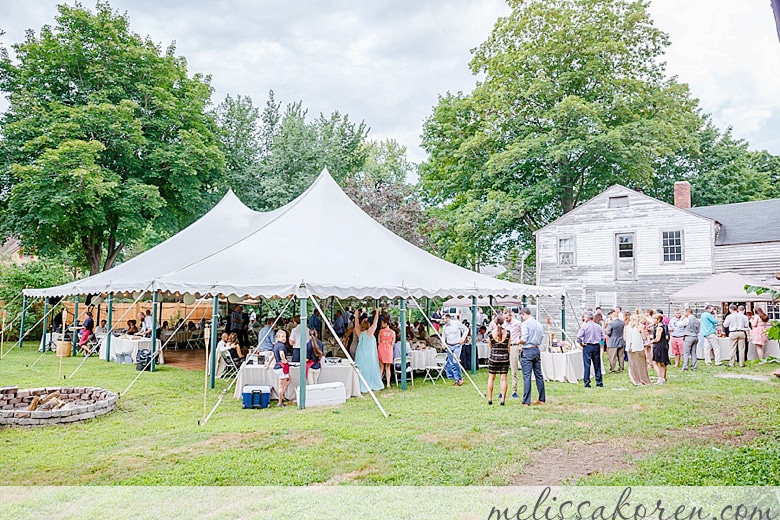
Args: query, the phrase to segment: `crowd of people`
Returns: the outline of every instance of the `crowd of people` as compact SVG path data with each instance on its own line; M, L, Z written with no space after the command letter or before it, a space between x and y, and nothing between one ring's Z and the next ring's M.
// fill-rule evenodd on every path
M703 345L705 364L723 365L718 338L718 321L716 307L708 305L698 318L692 308L674 309L674 314L670 319L661 309L637 309L631 312L617 308L605 313L599 308L584 313L576 341L583 349L584 372L583 380L586 387L590 387L591 364L594 368L596 387L603 386L601 359L606 348L608 355L610 373L621 373L627 360L630 380L635 386L652 384L648 370L653 369L657 378L654 384L661 385L667 382L667 369L671 365L683 371L696 371L698 367L698 348L701 341ZM724 317L722 325L724 334L731 342L729 366L744 366L747 358L747 346L750 341L755 345L758 358L764 359L764 348L768 340L766 331L769 325L769 317L758 307L755 314L747 315L743 305L729 305L729 315Z

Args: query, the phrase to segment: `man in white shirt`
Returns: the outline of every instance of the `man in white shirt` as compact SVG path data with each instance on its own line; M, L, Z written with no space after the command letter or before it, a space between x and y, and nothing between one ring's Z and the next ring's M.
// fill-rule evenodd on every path
M744 311L744 306L737 307L733 304L729 306L729 314L724 320L723 327L729 329L729 337L731 345L730 361L729 366L733 367L737 359L741 367L744 367L747 353L747 335L750 327L748 318L740 310Z
M445 314L442 320L443 324L441 328L440 334L442 338L443 346L447 352L447 361L445 365L445 371L448 379L454 379L456 387L463 384L461 368L458 362L462 346L469 333L468 329L461 323L456 320L452 320L450 314Z
M291 329L289 336L289 342L293 349L292 362L300 362L301 356L300 343L301 331L302 325L301 325L299 316L295 315L293 319L296 325Z
M481 307L480 306L477 310L477 314L475 324L476 322L477 329L478 329L483 326L484 326L487 319L487 317L484 313Z
M96 327L95 328L94 333L95 335L102 334L106 334L107 332L107 321L105 320L101 320L100 325Z
M518 378L520 353L520 343L522 332L522 321L514 316L514 313L509 309L504 309L504 321L503 328L509 332L510 336L509 357L512 380L512 398L519 398L517 392L519 377ZM499 400L503 397L500 393Z

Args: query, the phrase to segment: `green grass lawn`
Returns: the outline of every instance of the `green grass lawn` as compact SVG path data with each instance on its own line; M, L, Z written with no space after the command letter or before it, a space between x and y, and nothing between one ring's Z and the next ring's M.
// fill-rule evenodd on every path
M395 389L379 392L379 398L392 417L385 420L370 398L351 400L336 408L243 410L231 392L206 426L198 425L204 413L204 374L159 365L157 373L143 373L129 393L119 399L117 410L101 418L67 426L0 429L0 468L6 485L52 484L217 485L302 485L320 482L379 485L508 485L543 449L611 440L634 446L641 457L624 471L590 476L578 483L619 485L780 484L780 381L764 382L715 378L714 374L730 370L724 367L701 367L697 373L682 374L671 368L669 385L634 389L625 374L606 376L604 389L584 389L580 384L547 383L548 405L529 408L510 398L505 407L487 405L467 383L462 387L427 382L405 392ZM63 385L99 386L121 393L138 374L133 365L119 365L90 358L72 379L58 383L59 359L49 352L30 369L39 356L32 341L0 361L0 386L16 385L20 388ZM706 425L725 425L721 434L709 438L694 433ZM739 373L768 374L779 366L772 364L743 368ZM206 392L207 405L210 410L226 383L218 380L217 389ZM62 360L63 373L69 375L81 361L80 357ZM476 375L476 382L485 391L487 375L485 369Z

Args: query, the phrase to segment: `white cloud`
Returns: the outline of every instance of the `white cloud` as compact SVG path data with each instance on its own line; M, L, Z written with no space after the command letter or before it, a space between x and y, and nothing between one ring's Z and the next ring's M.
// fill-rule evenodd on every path
M476 82L468 69L471 50L487 38L497 18L509 11L503 0L428 0L420 2L338 0L286 2L281 0L164 1L140 0L113 0L112 7L129 13L131 29L166 46L175 39L178 53L186 57L190 71L212 74L216 103L228 93L250 95L258 106L264 104L269 88L284 102L302 100L312 115L340 110L354 121L365 120L374 139L395 138L409 148L410 158L418 162L425 158L419 145L423 119L430 115L439 95L449 91L470 91ZM670 33L672 43L668 55L668 72L687 82L707 112L712 112L719 127L732 125L736 136L749 139L753 145L780 152L780 52L768 0L654 0L650 10L659 27ZM38 31L44 23L53 24L56 10L54 1L0 2L0 26L8 32L0 39L5 45L22 40L27 27Z

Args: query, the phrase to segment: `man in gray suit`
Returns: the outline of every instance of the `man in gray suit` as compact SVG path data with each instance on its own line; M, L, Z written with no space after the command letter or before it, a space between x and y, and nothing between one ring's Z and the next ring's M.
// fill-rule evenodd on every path
M624 352L625 348L624 331L624 323L616 309L610 316L612 318L606 326L605 330L605 334L608 338L607 346L608 350L610 369L610 373L615 373L616 364L619 367L617 372L622 372L624 368Z

